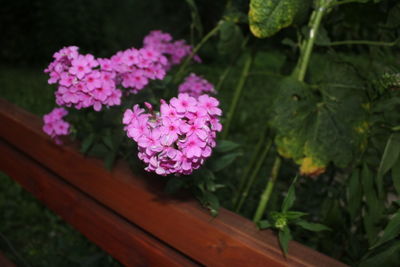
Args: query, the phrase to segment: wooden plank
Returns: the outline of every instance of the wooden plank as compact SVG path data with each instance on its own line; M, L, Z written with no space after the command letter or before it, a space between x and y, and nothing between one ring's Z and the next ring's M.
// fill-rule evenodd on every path
M5 256L1 251L0 254L0 266L3 267L15 267L17 266L6 257Z
M76 189L45 169L34 161L4 142L0 140L0 155L8 155L0 160L0 169L10 175L27 190L86 236L91 240L113 256L126 266L199 266L182 255L151 236L93 200L85 194ZM8 266L3 264L0 256L0 266Z
M28 113L3 100L0 100L0 136L20 149L95 199L176 249L205 265L212 266L328 266L345 266L342 263L295 242L289 244L289 256L285 259L281 253L275 235L270 231L260 231L248 220L223 208L217 218L213 218L193 200L187 200L183 201L163 195L159 178L155 179L149 176L144 177L133 174L125 163L120 163L111 173L104 170L102 162L98 160L82 156L76 148L70 144L59 146L53 143L41 130L41 122L39 118Z

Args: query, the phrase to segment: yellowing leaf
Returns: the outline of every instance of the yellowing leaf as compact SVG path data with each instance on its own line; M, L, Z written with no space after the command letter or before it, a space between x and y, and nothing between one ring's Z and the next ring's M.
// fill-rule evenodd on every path
M314 177L318 176L323 173L325 172L326 168L327 167L316 160L310 157L305 157L302 161L300 168L300 174L302 175Z
M250 0L249 19L249 23L251 32L258 38L262 38L269 37L276 33L283 28L287 27L291 25L301 5L300 0Z

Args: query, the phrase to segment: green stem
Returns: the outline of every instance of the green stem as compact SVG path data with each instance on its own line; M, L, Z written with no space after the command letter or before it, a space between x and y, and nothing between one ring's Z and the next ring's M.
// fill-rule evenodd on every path
M232 119L236 109L238 102L240 98L241 94L243 88L249 72L252 61L252 56L248 55L245 61L243 69L238 83L235 89L234 95L228 112L227 114L227 118L225 123L223 132L222 137L222 139L226 139L227 135L228 135Z
M238 206L239 197L242 193L244 190L245 185L250 172L253 168L254 164L255 164L260 151L265 139L265 129L261 134L251 158L249 162L250 163L245 166L247 166L240 179L239 184L237 188L238 188L232 201L233 205L236 211L237 204Z
M398 39L392 42L382 42L378 41L360 40L349 40L341 41L331 42L324 44L319 44L319 46L330 46L349 45L361 45L380 46L394 46L398 43L400 39Z
M254 169L249 179L248 180L246 185L242 192L241 192L239 201L235 207L235 212L239 212L243 205L248 195L250 190L254 183L263 163L270 149L272 143L272 139L268 140L262 153L258 160Z
M220 76L219 79L219 80L215 88L216 91L219 92L225 80L229 74L232 68L232 65L229 65Z
M220 27L221 23L218 23L211 31L206 34L203 38L195 47L192 52L184 61L180 67L174 78L174 83L176 83L180 80L181 80L183 74L187 66L190 62L192 59L206 42L215 34L218 32Z
M320 6L315 9L312 14L309 24L310 28L308 37L302 45L301 48L301 54L297 65L295 71L296 78L300 81L304 81L304 79L307 69L311 55L315 40L322 18L330 1L328 0L320 0Z
M226 68L222 74L220 75L218 83L215 88L215 89L218 93L222 87L222 86L232 69L238 59L240 55L242 50L244 50L249 39L249 37L247 36L241 45L242 49L234 55L230 61L230 63Z
M277 179L282 161L282 159L278 156L276 156L271 172L271 175L266 187L261 197L255 214L252 220L256 223L261 219L264 213L268 203L275 184Z

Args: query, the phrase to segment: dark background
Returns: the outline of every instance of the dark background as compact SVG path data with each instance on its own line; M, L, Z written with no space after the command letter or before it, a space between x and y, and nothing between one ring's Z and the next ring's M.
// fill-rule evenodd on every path
M133 46L141 48L143 37L152 30L159 29L171 33L175 39L187 38L190 34L191 12L185 0L170 0L166 1L152 0L124 0L112 1L90 0L71 0L65 1L43 0L0 0L0 64L23 66L45 66L51 59L51 55L64 46L75 45L81 48L82 53L92 53L99 57L108 57L119 50L123 50ZM202 23L205 31L213 27L221 15L225 1L212 1L203 0L195 1L202 16Z

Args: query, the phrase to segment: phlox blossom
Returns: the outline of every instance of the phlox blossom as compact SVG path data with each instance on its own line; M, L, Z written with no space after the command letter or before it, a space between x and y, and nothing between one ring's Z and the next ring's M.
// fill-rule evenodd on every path
M222 127L219 121L219 117L222 111L217 111L218 107L218 100L212 97L202 98L202 103L197 99L186 94L180 94L169 101L161 100L160 112L154 110L150 104L146 105L148 111L136 105L131 109L127 109L124 114L122 121L128 137L132 138L138 145L138 157L146 164L145 171L154 172L160 175L179 174L189 175L203 164L206 158L210 157L212 153L212 149L216 144L216 133L221 131Z
M61 144L61 141L60 136L67 135L69 134L70 127L69 123L63 120L63 117L67 115L68 113L67 109L61 108L54 108L51 112L43 116L44 123L43 130L43 131L54 139L57 144Z
M190 74L190 75L185 78L184 82L180 85L178 89L179 93L186 93L194 97L198 97L203 94L215 94L216 92L213 85L209 82L201 77L193 73Z

